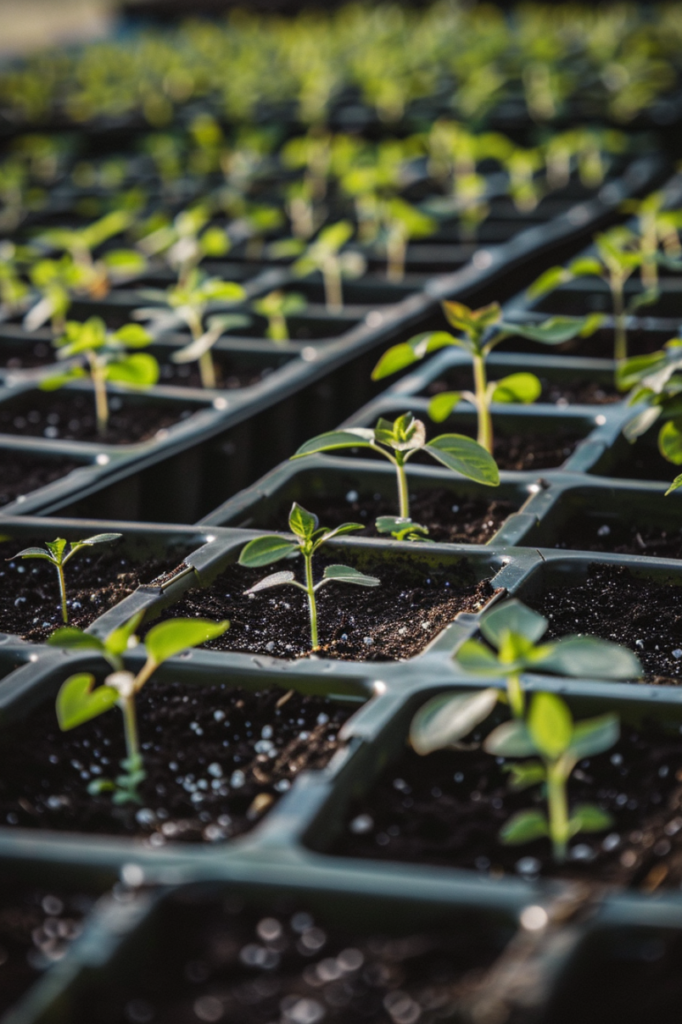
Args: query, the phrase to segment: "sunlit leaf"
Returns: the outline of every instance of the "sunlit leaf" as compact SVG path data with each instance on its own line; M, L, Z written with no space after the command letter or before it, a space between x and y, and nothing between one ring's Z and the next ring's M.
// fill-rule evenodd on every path
M118 702L118 691L112 687L104 685L94 688L96 681L94 675L87 673L79 673L68 678L59 690L56 701L56 710L59 726L62 731L67 731L96 717L113 707Z
M418 754L425 755L437 750L450 747L469 734L474 727L489 717L498 702L498 691L491 688L471 694L445 693L433 698L425 703L414 716L410 727L409 742Z
M145 638L145 646L150 657L159 665L168 659L188 648L192 648L222 635L229 627L229 622L225 620L218 622L202 619L194 619L174 618L154 626L147 634Z

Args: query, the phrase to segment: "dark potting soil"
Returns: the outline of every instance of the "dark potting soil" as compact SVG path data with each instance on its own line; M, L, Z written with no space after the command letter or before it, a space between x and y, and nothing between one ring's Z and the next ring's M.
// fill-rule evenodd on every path
M510 936L506 930L455 927L383 934L339 925L310 913L290 900L279 899L267 913L239 907L238 897L212 900L189 894L177 895L165 912L154 946L147 946L122 985L112 978L105 980L78 1001L74 1024L130 1024L134 1021L185 1024L207 1021L237 1024L315 1024L324 1020L355 1024L431 1024L449 1017L460 991L496 959Z
M682 527L668 530L642 523L634 524L612 519L605 521L583 515L575 515L569 519L562 529L562 539L553 546L561 549L609 552L667 558L682 558Z
M452 491L438 490L419 492L410 496L410 511L413 521L429 528L429 539L439 542L466 544L486 544L504 522L520 506L508 501L494 501L459 498ZM378 494L360 497L356 491L348 491L344 501L305 500L305 507L318 516L320 523L326 526L335 527L348 522L367 524L356 536L383 536L373 527L377 517L396 514L396 500L390 500ZM281 507L272 525L274 529L287 530L290 505Z
M420 653L461 611L479 611L494 592L488 581L478 582L465 560L445 572L419 568L409 559L397 558L361 564L362 571L381 580L380 587L368 587L331 583L317 592L320 656L344 660L383 661L404 660ZM233 564L205 589L191 589L161 617L204 617L214 620L229 619L230 627L222 636L202 646L213 649L297 659L311 652L310 630L306 595L296 587L284 586L245 597L243 593L261 579L282 568L282 563L258 571ZM325 565L349 562L341 551L336 559L316 559L316 579L321 578ZM300 579L298 560L290 565Z
M27 339L20 347L16 344L0 342L0 365L10 370L17 370L46 365L54 362L54 350L48 341L34 341Z
M85 629L99 616L134 591L139 585L151 583L164 574L172 571L189 549L177 549L164 558L153 557L141 562L126 552L124 541L119 540L111 544L82 549L64 568L70 624ZM30 642L43 642L62 622L58 579L55 567L43 559L13 559L13 555L30 546L45 547L42 539L23 538L0 543L0 632L14 634Z
M230 364L228 360L220 360L214 356L217 380L216 387L231 390L252 386L258 383L273 370L270 366L258 370L254 369L240 368ZM197 363L177 364L170 362L160 363L159 385L179 387L188 387L200 389L203 387Z
M569 576L561 586L554 587L539 597L522 598L549 619L548 638L558 638L571 633L591 634L629 647L639 656L648 681L679 684L682 673L682 585L659 578L654 580L633 576L626 567L592 564L582 582L571 583Z
M571 807L584 802L596 803L613 817L612 826L600 834L578 834L570 844L567 864L555 865L547 838L516 846L503 846L498 839L499 830L514 813L530 809L547 810L540 786L517 792L510 791L505 759L492 757L478 747L467 751L440 751L423 757L408 749L385 770L366 795L355 801L347 812L343 829L331 852L355 857L423 863L471 869L496 877L509 873L533 878L538 874L585 879L652 890L661 885L679 886L682 875L682 738L666 735L652 723L640 730L622 723L620 739L611 751L580 762L567 785ZM468 736L467 743L480 742L488 727Z
M51 459L32 456L22 452L6 451L0 453L0 507L16 500L19 496L28 494L65 476L75 469L79 468L83 464L65 457L59 457Z
M563 464L574 451L584 436L570 431L559 431L561 432L534 435L514 434L507 436L495 436L493 453L499 468L505 470L527 471L557 467Z
M542 383L542 392L537 401L562 406L574 404L610 404L621 400L623 396L613 386L593 381L582 381L570 382L546 380L541 374L536 374ZM430 397L449 390L472 390L471 371L452 371L446 380L440 379L432 382L426 389L425 394ZM497 368L490 376L490 380L496 380L508 374ZM509 372L515 372L510 368Z
M90 796L86 788L92 779L115 776L125 752L121 713L115 709L65 734L59 731L52 701L9 729L0 753L0 822L12 826L144 837L155 848L170 840L217 842L247 832L288 789L301 770L326 766L337 746L337 732L352 710L322 697L293 694L286 698L283 690L275 689L254 692L227 688L226 684L196 687L150 681L136 699L140 740L147 776L140 788L142 804L113 805L110 795Z
M141 405L116 395L110 396L110 410L109 429L103 437L98 434L93 395L73 392L39 393L0 406L0 433L55 439L98 442L109 444L132 444L154 438L157 432L189 417L196 411L195 407L184 407L179 404L159 404Z
M61 887L39 888L13 880L0 886L0 1013L4 1012L18 1000L46 969L63 958L71 942L81 934L83 919L95 902L92 894L64 891Z

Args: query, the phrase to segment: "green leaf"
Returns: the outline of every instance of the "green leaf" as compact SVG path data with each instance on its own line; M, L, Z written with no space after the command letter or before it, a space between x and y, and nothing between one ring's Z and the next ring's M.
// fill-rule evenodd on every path
M56 710L59 726L62 731L67 731L96 717L112 708L118 702L118 691L112 687L104 685L93 689L96 681L94 675L87 673L80 673L70 677L62 685L56 698Z
M571 280L573 276L570 271L560 266L556 266L548 269L540 275L532 285L528 288L526 293L529 298L533 299L538 298L556 289Z
M106 375L108 380L124 384L130 387L147 388L157 383L159 376L159 365L157 361L152 355L145 353L137 353L120 360L109 363L106 368Z
M682 473L674 479L669 487L665 493L666 496L673 492L682 487Z
M199 242L203 255L214 258L226 255L230 248L230 242L229 237L225 231L217 227L209 227L202 235Z
M661 405L652 405L645 409L626 423L622 430L623 435L629 443L633 443L648 430L660 417L663 411Z
M455 434L446 434L436 438L424 447L424 451L451 470L479 483L491 486L499 486L499 472L496 462L484 447L466 436Z
M44 549L36 547L29 547L19 552L6 561L11 561L17 558L41 558L54 563L54 559L50 553Z
M266 577L244 592L245 595L251 595L263 590L291 583L295 581L295 576L293 572L289 571L280 571Z
M655 303L660 297L660 291L656 288L649 288L631 297L627 304L627 313L634 313L639 309Z
M47 640L47 643L52 646L74 649L82 648L85 649L95 649L101 652L104 650L104 644L98 637L87 633L75 627L66 626L56 629Z
M574 277L585 276L603 276L604 269L600 261L592 257L581 257L572 261L568 268Z
M165 621L153 627L147 634L145 638L145 646L150 657L159 665L171 657L188 648L192 648L222 635L229 627L229 622L225 620L218 622L202 619L177 618Z
M506 845L521 845L549 835L549 828L546 816L540 810L531 810L517 813L508 820L500 831L499 836L501 842Z
M486 639L496 647L500 646L505 633L517 634L533 644L537 643L545 633L548 627L548 620L516 599L512 599L496 605L482 616L480 626L481 632Z
M39 389L43 391L54 391L59 389L72 381L85 378L88 374L84 368L77 366L66 371L44 379L39 382Z
M567 704L557 695L549 693L539 693L534 696L528 718L528 729L534 743L539 752L551 760L555 760L567 750L571 741L573 729L573 720Z
M441 423L447 419L459 402L461 397L460 392L444 392L435 396L430 402L428 408L428 415L433 422Z
M366 428L351 428L343 430L329 432L318 436L304 443L291 458L294 459L319 452L350 447L370 447L375 435L373 430Z
M490 716L498 700L498 691L491 688L471 694L442 694L428 701L417 711L410 726L409 741L415 751L421 755L426 755L434 751L451 747L471 732L474 727Z
M664 458L676 465L682 464L682 419L677 419L666 422L659 433L658 442L659 449Z
M492 402L529 404L535 402L542 392L542 386L538 377L531 373L514 373L496 382L492 395Z
M348 566L336 564L325 567L323 579L339 582L343 582L368 587L374 587L378 586L382 583L378 578L364 574L358 570Z
M109 656L110 661L115 662L118 668L120 664L120 657L128 648L129 640L135 633L144 616L143 610L130 618L127 622L113 630L106 638L103 645L105 652L105 656Z
M519 336L542 344L553 345L561 344L581 334L585 326L585 318L581 318L557 315L549 318L540 324L525 324L521 325L504 323L501 326L506 336Z
M45 545L57 562L61 562L68 542L63 538L58 538L51 542L46 540Z
M439 350L444 347L462 345L461 341L447 332L426 332L415 336L407 342L396 345L387 350L376 365L371 376L373 380L378 380L395 373L422 359L427 355Z
M143 273L147 266L147 262L144 256L135 250L125 249L112 250L102 255L102 261L110 271L114 278L118 275L134 275Z
M546 770L543 764L538 761L528 761L526 762L516 762L503 766L509 771L509 788L515 791L521 791L535 785L542 783L546 780Z
M460 668L473 674L481 674L503 676L505 671L501 666L495 653L488 647L476 639L469 639L463 643L454 657Z
M574 809L569 821L569 826L572 836L582 832L587 832L591 833L604 831L612 826L613 820L611 815L595 804L578 804Z
M299 545L279 536L270 535L264 537L260 537L248 542L242 550L239 559L238 564L252 568L262 567L299 553Z
M641 678L643 672L639 660L629 649L615 643L591 636L577 636L563 638L549 645L549 651L533 664L533 668L568 676L607 679L626 679Z
M119 539L123 536L121 533L103 533L75 542L79 545L91 546L103 543L111 543Z
M318 517L304 509L300 504L294 502L291 509L288 520L291 531L295 534L303 539L308 539L318 527L319 523Z
M142 348L151 344L153 340L151 335L142 325L136 324L126 324L111 335L112 339L119 342L127 348Z
M352 523L345 523L331 530L323 529L322 534L317 541L314 548L317 549L321 544L326 542L335 537L365 529L364 524Z
M609 713L577 723L574 728L570 746L571 751L578 760L596 755L609 749L617 743L620 735L619 716L614 713Z
M412 521L411 519L397 516L381 516L376 519L375 523L375 527L380 534L401 535L406 535L410 533L421 534L425 536L429 533L428 528Z
M504 723L492 731L484 742L484 750L493 756L510 757L525 757L539 754L538 749L525 723L517 720L512 720Z

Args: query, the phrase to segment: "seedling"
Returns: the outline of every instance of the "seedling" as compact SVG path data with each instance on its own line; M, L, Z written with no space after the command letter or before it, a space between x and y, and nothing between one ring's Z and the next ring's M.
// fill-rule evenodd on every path
M320 272L323 278L327 310L331 313L342 312L343 306L342 277L358 277L364 270L365 262L361 254L350 252L342 253L341 249L349 241L353 234L353 225L347 221L340 221L322 229L316 240L309 245L303 254L292 266L292 271L296 276L305 277L316 271Z
M84 548L88 548L100 544L111 543L121 537L121 533L106 533L95 535L83 540L73 541L68 545L69 549L67 553L67 541L62 538L58 538L51 542L46 541L45 549L37 547L29 547L19 552L7 561L12 561L17 558L46 560L55 566L58 576L61 605L62 619L64 623L68 625L68 614L67 597L64 568L71 558Z
M139 248L148 256L162 253L169 266L178 273L178 286L182 287L187 286L190 275L204 258L218 258L227 254L230 248L230 240L226 231L215 225L210 225L210 212L205 206L196 206L180 212L176 216L171 224L162 224L140 239L138 243Z
M678 259L682 252L680 246L678 233L682 223L682 210L664 210L666 197L664 192L660 191L651 194L640 200L627 200L622 206L623 211L637 214L642 258L641 267L641 280L645 289L653 292L658 288L659 278L659 264L663 264L667 269L682 271L682 262ZM659 243L664 246L665 253L659 253Z
M465 640L455 656L456 665L468 675L505 681L503 694L500 684L468 695L444 694L429 701L419 710L412 723L410 738L413 748L420 754L454 746L474 728L488 717L499 699L508 704L514 718L521 720L525 713L525 700L520 677L525 672L539 672L567 676L622 680L642 677L642 669L637 657L626 648L594 637L575 635L539 644L549 625L548 620L516 599L511 599L492 608L480 619L480 631L486 643L476 639Z
M405 529L421 531L425 529L411 522L408 485L405 466L410 459L419 453L427 454L454 472L485 485L494 486L499 485L499 472L495 461L486 449L470 438L457 434L444 434L427 443L425 424L408 411L393 422L380 418L375 428L347 428L322 434L304 443L292 457L294 459L321 452L350 448L368 448L388 459L396 470L398 489L399 519L388 532L394 534Z
M302 311L307 307L307 301L301 293L291 292L287 293L276 289L260 299L255 300L252 304L254 311L267 319L268 323L266 331L267 337L274 341L279 343L288 341L290 337L287 321L287 317Z
M325 544L334 537L363 529L362 525L350 523L344 524L334 529L320 528L318 518L294 501L289 517L289 526L296 539L293 543L283 537L274 535L255 538L242 549L238 564L251 568L264 567L285 559L300 555L304 561L305 584L298 582L292 571L280 571L266 577L247 590L245 594L250 595L279 586L294 586L304 591L308 602L312 649L317 650L319 645L316 593L331 581L369 587L380 586L380 579L366 575L350 566L334 564L326 567L321 580L314 582L313 567L313 555Z
M441 331L420 334L386 351L372 371L372 380L378 380L395 373L445 347L460 347L470 354L473 366L474 392L445 392L437 395L429 405L429 415L436 423L446 420L462 398L471 402L477 411L479 444L492 454L494 441L492 416L490 407L492 402L532 403L540 396L542 384L532 373L515 373L494 382L487 382L486 359L492 350L508 337L518 336L549 345L560 344L579 335L584 336L592 333L601 321L600 317L575 318L554 316L539 324L517 324L504 322L501 306L497 302L473 311L460 302L446 301L441 305L448 323L460 332L460 336Z
M387 276L390 281L401 281L404 277L408 242L413 238L425 237L433 233L435 226L435 221L412 205L399 197L384 200L380 204L380 218L384 229L387 258Z
M159 376L159 366L157 360L147 353L128 354L128 350L143 348L152 342L151 335L138 324L128 324L113 332L108 331L103 320L97 316L84 322L70 321L66 323L65 334L55 342L58 360L64 360L80 356L84 361L82 365L75 365L41 381L40 388L45 391L57 390L69 382L90 376L95 397L97 429L100 436L106 436L109 419L109 407L107 391L107 382L114 382L134 388L146 388L156 383Z
M658 294L654 291L646 291L634 297L626 307L624 290L626 281L643 262L645 257L636 235L626 227L617 227L604 234L597 235L594 240L596 256L579 257L565 267L553 267L544 272L527 291L530 298L538 298L573 280L588 276L595 276L606 282L610 290L614 321L614 359L621 364L628 357L627 315L635 310L656 300Z
M122 773L114 779L97 779L89 784L88 791L92 796L110 791L114 804L141 803L139 788L146 775L139 745L135 696L162 663L182 651L222 635L230 627L227 621L217 623L202 619L175 618L161 623L150 629L145 638L147 658L141 670L135 674L124 669L122 659L124 652L138 643L134 635L142 617L140 613L115 630L104 640L73 627L58 629L47 642L55 646L80 650L93 649L101 653L113 669L102 685L95 687L95 676L89 673L79 673L68 678L58 692L56 703L57 718L61 731L69 731L118 705L122 712L127 756L121 763Z
M682 376L675 376L682 368L682 339L670 339L661 351L627 360L617 371L617 384L622 391L630 390L628 401L629 405L644 406L623 428L623 434L629 442L633 443L663 416L667 419L659 431L658 446L661 455L670 462L677 465L682 464Z
M612 817L595 803L579 804L569 811L567 784L573 770L581 759L595 756L611 748L618 740L620 733L619 716L613 712L575 723L567 704L556 694L538 693L533 698L527 722L516 720L499 725L485 740L484 749L494 757L536 757L540 759L513 766L511 783L512 789L519 790L542 783L546 788L547 815L537 810L522 811L512 816L505 824L500 833L501 842L506 845L524 844L545 836L550 837L555 863L565 863L569 839L581 832L600 832L612 826Z
M217 377L211 350L218 339L227 330L249 324L250 317L243 314L222 314L209 317L205 329L203 325L204 315L210 303L231 304L244 300L246 293L240 284L202 276L199 270L195 269L190 272L184 285L176 285L163 292L147 290L146 294L165 303L175 314L169 321L166 313L161 309L153 307L137 310L135 316L140 319L157 320L157 331L177 320L187 325L192 337L191 343L173 354L170 359L177 364L198 361L203 388L213 388L217 387Z

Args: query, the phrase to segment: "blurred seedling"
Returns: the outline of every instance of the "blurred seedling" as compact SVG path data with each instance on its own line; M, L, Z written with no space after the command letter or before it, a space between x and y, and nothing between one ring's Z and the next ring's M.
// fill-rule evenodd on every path
M303 311L307 306L307 301L302 294L294 292L285 292L281 290L274 290L263 297L255 300L252 304L254 311L267 319L268 323L266 331L267 337L278 343L289 341L290 336L287 317Z
M319 270L323 279L326 305L329 313L340 313L343 308L343 296L342 281L343 277L356 277L361 275L365 268L365 261L361 254L354 252L340 252L353 235L353 225L347 221L340 221L322 229L318 236L292 266L292 272L298 277L306 277Z

